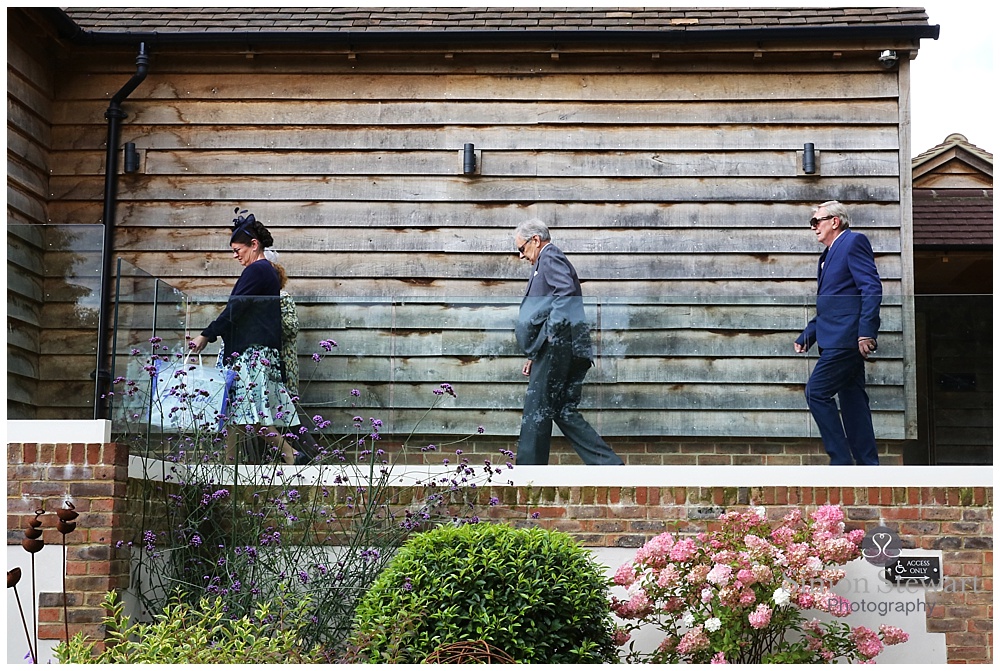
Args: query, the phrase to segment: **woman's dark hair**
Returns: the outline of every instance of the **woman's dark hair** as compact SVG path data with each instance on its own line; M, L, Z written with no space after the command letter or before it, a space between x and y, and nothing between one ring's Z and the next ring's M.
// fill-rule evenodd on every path
M268 230L259 222L255 218L253 214L236 207L234 211L237 215L233 220L232 233L230 244L237 243L250 245L254 239L259 241L262 248L267 248L273 246L274 242L273 238Z

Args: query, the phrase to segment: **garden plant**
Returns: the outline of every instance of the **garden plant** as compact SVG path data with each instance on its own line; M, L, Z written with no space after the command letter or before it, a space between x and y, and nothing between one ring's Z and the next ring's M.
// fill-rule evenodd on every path
M439 527L409 538L358 605L353 640L359 661L375 663L420 663L442 646L481 640L520 663L597 663L618 661L608 595L609 581L588 552L562 532L533 528L518 528L481 522L477 524Z
M859 556L864 530L845 531L843 510L829 504L804 517L797 508L772 525L762 507L722 514L717 529L686 538L667 533L655 537L637 551L634 561L619 567L613 581L628 590L628 600L613 599L613 611L628 623L616 636L621 644L641 625L657 627L665 635L657 649L649 654L631 650L628 661L658 663L804 663L865 662L872 660L887 646L905 642L909 636L897 627L882 625L877 632L862 626L852 627L841 621L822 622L805 614L810 608L841 618L851 614L851 603L831 590L846 574L840 567Z
M418 426L396 448L381 448L381 419L360 417L354 407L362 393L354 389L344 404L349 430L335 433L332 421L318 415L308 418L308 429L301 425L290 426L282 436L300 451L310 450L311 461L307 467L278 464L279 450L272 448L252 464L226 463L226 430L220 414L205 409L203 390L183 384L187 368L175 364L185 353L171 350L153 337L153 354L140 365L147 379L117 379L119 439L130 442L133 454L151 454L149 416L150 382L167 362L176 368L175 396L154 415L172 422L174 412L190 421L185 430L164 431L158 459L144 460L145 476L130 483L136 537L117 542L119 550L129 555L133 569L130 590L137 596L146 619L165 612L172 602L198 608L203 598L218 599L222 613L234 621L252 615L259 607L285 602L287 589L306 599L308 616L297 630L305 651L320 643L331 656L343 649L357 602L410 533L440 524L475 520L476 484L484 484L512 466L512 454L503 450L499 466L488 460L474 467L459 449L438 444L413 444ZM420 453L429 465L426 477L401 482L392 472L413 453ZM425 417L445 399L458 396L447 383L435 387ZM332 341L320 341L320 350L330 352L338 345ZM299 404L285 411L305 414ZM315 353L312 358L320 364L325 354Z
M106 637L103 651L97 652L95 642L89 642L79 633L66 643L60 643L53 652L61 664L265 664L286 663L307 664L328 661L321 646L306 647L303 642L303 630L310 617L308 601L292 599L292 605L261 603L250 614L234 619L225 612L223 598L203 598L194 606L175 598L161 612L156 614L152 623L133 623L124 613L124 605L115 592L110 592L101 605L110 613L103 620Z

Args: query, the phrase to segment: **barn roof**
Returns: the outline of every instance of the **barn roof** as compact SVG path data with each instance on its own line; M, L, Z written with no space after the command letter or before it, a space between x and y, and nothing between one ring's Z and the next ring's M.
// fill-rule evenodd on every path
M875 34L899 38L937 38L939 26L930 26L924 8L794 8L619 8L597 9L539 8L236 8L168 8L115 7L109 8L67 8L55 11L64 36L103 42L155 37L167 39L253 35L280 39L304 36L394 38L402 36L474 34L479 37L511 38L534 34L559 35L560 39L606 39L613 34L646 34L694 41L746 35L782 37L805 36L811 34L869 36Z
M993 203L992 174L993 155L971 143L962 134L952 134L942 143L913 158L912 166L915 183L913 190L913 242L916 247L949 247L992 246ZM917 182L937 175L960 175L965 188L921 188ZM989 184L989 188L976 188L978 182Z

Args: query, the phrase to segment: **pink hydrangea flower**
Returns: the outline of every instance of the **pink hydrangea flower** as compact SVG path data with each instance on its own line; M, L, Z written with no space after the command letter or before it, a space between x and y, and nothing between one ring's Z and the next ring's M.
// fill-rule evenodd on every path
M722 651L719 651L711 658L710 663L713 664L728 664Z
M775 529L771 532L770 537L774 543L782 547L786 547L792 541L794 534L791 528L782 526Z
M823 525L834 525L844 520L844 514L841 508L836 505L823 505L810 515L817 522Z
M674 564L668 564L667 566L660 570L657 580L657 586L664 588L670 587L679 584L682 579L682 575Z
M683 562L688 561L695 556L697 549L696 542L692 539L684 539L674 544L670 551L669 556L671 560L678 562Z
M770 608L764 604L759 604L757 607L748 617L751 627L755 629L762 629L768 626L771 620L772 612Z
M906 642L909 638L908 634L900 628L884 624L879 627L879 632L882 634L884 645L894 645Z
M706 633L704 631L702 625L698 625L690 630L682 636L680 641L677 645L676 651L681 654L688 654L702 650L709 647L710 643Z
M863 626L859 626L851 630L848 639L854 644L857 649L859 654L866 659L871 659L881 653L884 647L882 642L874 631Z
M626 586L635 582L637 577L633 564L624 564L618 568L613 578L614 583L621 586Z
M613 637L613 641L616 646L622 646L626 644L631 638L631 633L624 629L618 628L614 632Z
M724 564L716 564L709 572L706 578L707 581L715 585L724 586L729 582L732 574L732 567Z

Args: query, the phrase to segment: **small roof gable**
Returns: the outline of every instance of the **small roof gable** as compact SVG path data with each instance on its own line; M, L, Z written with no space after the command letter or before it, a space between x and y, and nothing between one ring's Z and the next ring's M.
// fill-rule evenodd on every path
M824 8L820 7L740 8L611 8L607 9L535 8L404 8L400 7L310 8L273 7L245 8L194 7L172 8L115 7L107 8L62 8L62 23L71 22L70 31L95 39L147 36L236 35L258 34L274 37L321 33L328 36L389 36L431 34L522 35L529 33L556 33L566 40L572 36L643 32L707 39L715 33L779 30L865 31L875 29L912 38L937 38L939 26L928 26L928 17L923 8L878 7Z
M956 133L948 136L944 142L912 159L911 163L913 188L973 188L980 187L992 189L993 155L969 142L965 136Z
M992 246L993 202L992 177L993 158L992 154L972 144L962 134L951 134L941 144L913 158L913 242L915 247L927 246L942 247Z

